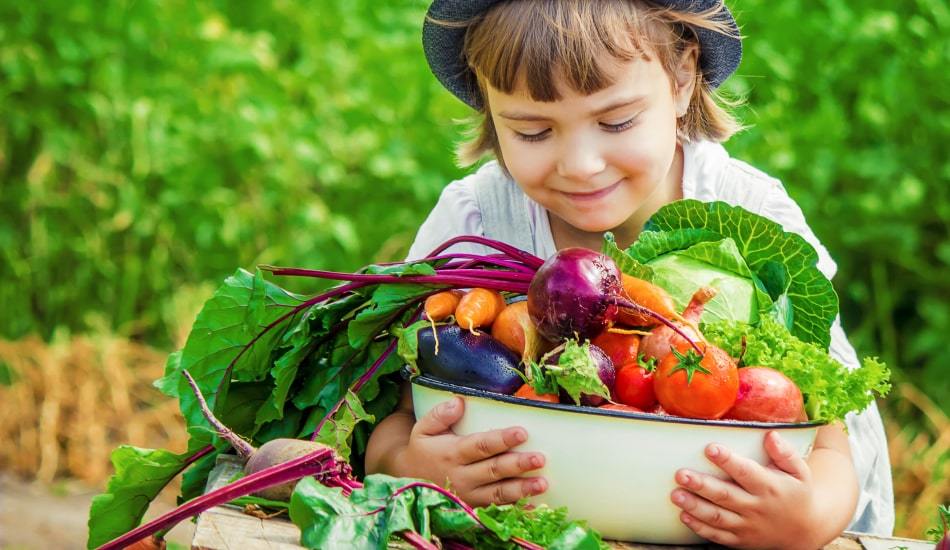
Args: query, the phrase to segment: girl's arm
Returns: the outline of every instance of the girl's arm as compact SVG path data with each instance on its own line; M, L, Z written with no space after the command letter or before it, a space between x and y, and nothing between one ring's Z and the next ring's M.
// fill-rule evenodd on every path
M515 427L461 436L454 434L450 428L464 416L464 401L456 397L435 407L417 422L414 416L409 385L404 383L398 408L377 425L368 442L365 464L367 474L381 472L400 477L422 478L449 487L464 500L474 506L512 503L522 498L542 493L547 489L546 479L538 477L519 477L526 473L544 466L544 456L539 453L516 452L511 450L527 440L528 434L523 428Z
M824 546L845 530L857 506L858 486L847 437L840 423L819 428L813 449L807 460L797 456L795 450L774 431L768 433L765 439L765 449L771 461L767 467L716 444L707 447L706 456L729 476L728 480L687 470L677 471L676 481L680 487L671 494L672 502L684 510L680 518L700 536L717 543L738 548L797 548L813 550Z

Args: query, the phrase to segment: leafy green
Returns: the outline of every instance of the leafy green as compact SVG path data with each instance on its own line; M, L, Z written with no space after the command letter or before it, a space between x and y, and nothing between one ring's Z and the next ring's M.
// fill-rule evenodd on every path
M775 320L765 317L758 326L726 321L701 325L701 331L710 342L723 349L733 357L740 357L745 366L766 366L778 370L794 381L804 395L806 408L810 421L829 422L843 419L847 413L863 410L873 401L875 393L882 396L886 395L890 388L888 367L875 358L865 358L859 368L850 370L834 359L818 345L800 340Z
M637 241L626 250L627 255L653 269L654 283L668 290L680 307L685 306L694 291L704 284L715 286L719 292L708 306L703 321L731 320L755 323L764 315L790 322L791 332L804 341L817 343L827 348L830 342L830 327L838 312L838 298L830 282L817 267L818 257L813 247L797 234L785 232L779 224L741 208L721 202L705 202L694 200L679 200L664 206L651 217Z
M601 252L605 255L611 258L622 272L635 277L653 282L653 273L652 269L634 259L619 248L616 243L614 235L610 232L604 233L604 240Z
M393 379L402 363L392 354L355 394L350 389L389 347L389 339L377 337L408 321L411 304L431 289L422 285L372 285L291 313L305 300L264 279L260 270L255 275L240 269L223 283L201 310L183 349L169 356L164 377L155 383L164 392L178 399L190 438L186 456L159 450L139 459L125 451L114 458L119 473L90 515L90 525L104 525L93 530L103 542L135 526L154 495L153 487L162 487L184 468L184 457L212 444L216 449L184 472L182 499L189 499L202 492L216 455L229 447L207 424L181 371L188 368L221 421L256 445L278 437L308 437L335 406L340 405L322 427L316 439L334 447L342 458L362 462L352 451L364 452L370 426L396 408L400 387ZM434 268L426 263L380 267L371 265L366 271L403 275L431 274ZM104 515L114 511L106 505L120 497L135 504L107 521ZM271 324L274 328L259 338L261 331ZM164 462L158 467L152 463L161 458Z
M413 531L428 539L434 535L441 538L460 540L479 548L504 550L517 548L511 537L520 537L547 548L570 550L599 550L606 547L597 533L591 530L582 522L568 520L565 508L554 510L542 505L529 510L525 502L509 505L475 509L478 520L469 515L455 502L443 494L425 486L408 487L419 480L375 474L365 478L363 488L354 490L347 498L340 489L326 487L311 478L305 478L298 483L290 502L290 518L301 530L301 544L309 548L324 548L385 549L389 540L399 532Z
M149 504L168 482L184 468L191 453L176 454L163 450L147 449L124 445L117 448L112 452L111 459L115 472L110 478L105 492L94 497L91 504L88 525L89 532L87 548L95 548L136 527L147 510Z
M542 360L542 364L530 363L528 368L532 371L531 383L534 390L539 394L558 394L558 388L562 389L579 405L581 395L601 396L606 399L610 398L609 390L599 377L597 363L590 353L590 343L579 344L573 340L567 340L558 357L557 364L551 364Z
M568 520L567 509L563 507L555 509L543 505L528 509L524 500L512 505L498 505L492 504L487 507L477 508L476 512L482 523L500 539L504 541L517 537L533 542L549 549L599 550L608 548L597 532L587 528L585 522ZM481 544L477 548L496 548L500 546Z
M950 536L950 513L950 505L939 505L937 512L937 525L928 529L926 533L927 537L934 542L939 542L943 538Z

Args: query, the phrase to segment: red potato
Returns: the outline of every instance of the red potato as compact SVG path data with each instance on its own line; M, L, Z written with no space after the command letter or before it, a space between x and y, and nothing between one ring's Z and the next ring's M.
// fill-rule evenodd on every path
M802 393L795 383L782 373L769 367L745 367L738 370L739 387L735 405L726 413L725 418L747 421L774 422L795 422L807 420Z

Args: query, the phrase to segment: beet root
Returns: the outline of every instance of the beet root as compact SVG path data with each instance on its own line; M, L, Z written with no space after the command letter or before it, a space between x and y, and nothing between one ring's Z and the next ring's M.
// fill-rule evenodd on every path
M314 441L284 438L279 438L267 442L251 454L244 467L245 474L249 475L268 468L322 449L328 449L326 445ZM273 486L254 493L258 496L271 500L288 501L298 481L293 481L284 484Z

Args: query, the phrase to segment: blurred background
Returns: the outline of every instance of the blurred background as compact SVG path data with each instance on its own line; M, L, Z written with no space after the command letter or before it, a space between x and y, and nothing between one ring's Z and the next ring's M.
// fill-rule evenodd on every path
M0 334L0 461L0 547L84 546L85 505L110 474L109 451L121 443L182 449L185 441L176 406L150 387L168 353L181 345L202 302L235 268L267 263L350 271L370 262L400 259L444 185L466 173L454 166L453 144L461 137L468 109L438 85L425 64L419 36L426 0L345 0L246 2L219 0L47 0L36 2L0 0ZM881 404L887 426L898 507L897 534L920 539L937 520L937 504L950 502L950 380L946 347L950 324L950 70L950 9L946 0L733 0L729 2L746 37L743 63L724 88L745 103L737 112L749 128L725 144L730 153L781 179L839 265L835 281L845 326L860 355L878 355L894 369L894 390ZM38 513L56 519L64 539L14 538L8 526L23 526L26 502L44 502Z

